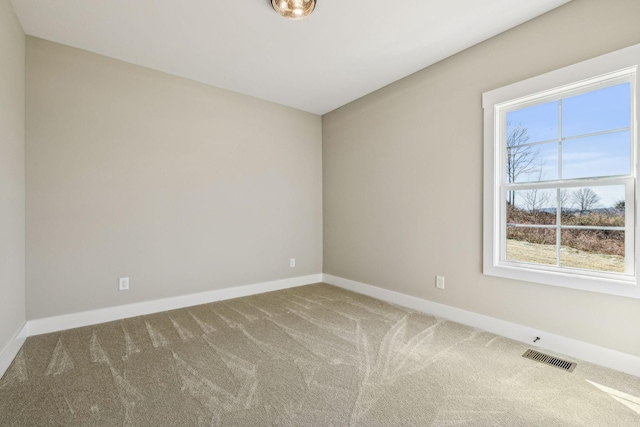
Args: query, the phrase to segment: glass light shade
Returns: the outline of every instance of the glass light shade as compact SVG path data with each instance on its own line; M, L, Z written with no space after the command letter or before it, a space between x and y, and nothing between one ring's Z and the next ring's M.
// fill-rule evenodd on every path
M304 18L310 14L314 10L315 6L316 0L270 0L275 11L284 17L295 20Z

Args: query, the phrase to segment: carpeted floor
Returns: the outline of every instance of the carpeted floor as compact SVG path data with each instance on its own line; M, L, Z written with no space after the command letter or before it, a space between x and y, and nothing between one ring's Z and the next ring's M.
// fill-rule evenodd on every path
M29 338L0 382L0 425L21 426L65 425L102 426L261 426L274 425L311 426L348 425L379 426L640 426L640 379L582 362L570 373L520 357L529 346L482 331L443 320L323 284L318 284L49 334Z

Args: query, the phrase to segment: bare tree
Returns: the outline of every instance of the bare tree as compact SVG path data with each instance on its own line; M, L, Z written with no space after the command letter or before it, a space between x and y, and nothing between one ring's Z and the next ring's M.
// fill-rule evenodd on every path
M571 202L571 194L568 190L564 189L560 189L559 192L559 206L561 210L561 212L563 212L569 209Z
M572 194L572 199L575 207L581 212L588 211L596 207L600 200L600 198L594 191L589 188L581 188L576 190Z
M529 190L524 193L523 200L523 207L531 213L535 213L540 211L546 206L547 206L550 199L550 194L543 190L535 189L533 190Z
M523 192L523 197L522 205L526 211L528 211L532 216L535 222L537 215L543 208L548 206L548 204L551 199L551 194L547 191L543 189L534 189ZM541 181L544 174L542 166L543 166L544 162L540 161L536 180Z
M513 125L507 122L507 138L506 145L507 151L506 166L507 178L509 183L514 183L522 173L531 173L539 169L539 151L530 145L524 145L529 141L528 129L520 123ZM515 196L514 192L510 191L507 196L507 203L513 206Z

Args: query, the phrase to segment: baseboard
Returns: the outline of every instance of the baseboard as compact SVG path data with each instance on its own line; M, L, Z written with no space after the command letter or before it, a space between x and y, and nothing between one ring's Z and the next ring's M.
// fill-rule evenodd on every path
M26 325L26 335L30 336L97 324L116 320L203 304L284 289L321 282L322 274L316 274L272 281L221 289L199 293L112 307L39 319L29 320Z
M476 313L426 300L359 282L330 275L323 274L323 282L392 303L459 323L474 327L534 346L533 341L537 336L541 338L535 345L535 347L555 352L640 377L640 357L562 336Z
M510 322L381 288L363 283L326 274L311 275L222 289L175 297L39 319L29 320L20 330L0 354L0 376L4 373L28 336L36 335L96 324L169 310L290 288L319 282L323 282L432 315L484 330L534 346L533 339L541 336L535 347L555 352L640 377L640 357Z
M25 322L20 329L16 332L12 338L2 351L0 351L0 378L2 377L18 353L27 337L26 332L27 326Z

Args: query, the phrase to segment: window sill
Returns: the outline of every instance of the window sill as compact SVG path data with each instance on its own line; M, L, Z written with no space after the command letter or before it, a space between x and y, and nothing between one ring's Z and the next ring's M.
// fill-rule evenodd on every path
M618 296L640 299L640 290L635 277L623 278L618 278L596 277L578 274L580 272L563 272L543 271L538 269L519 266L499 265L493 265L485 265L483 272L486 275L561 287L581 290Z

